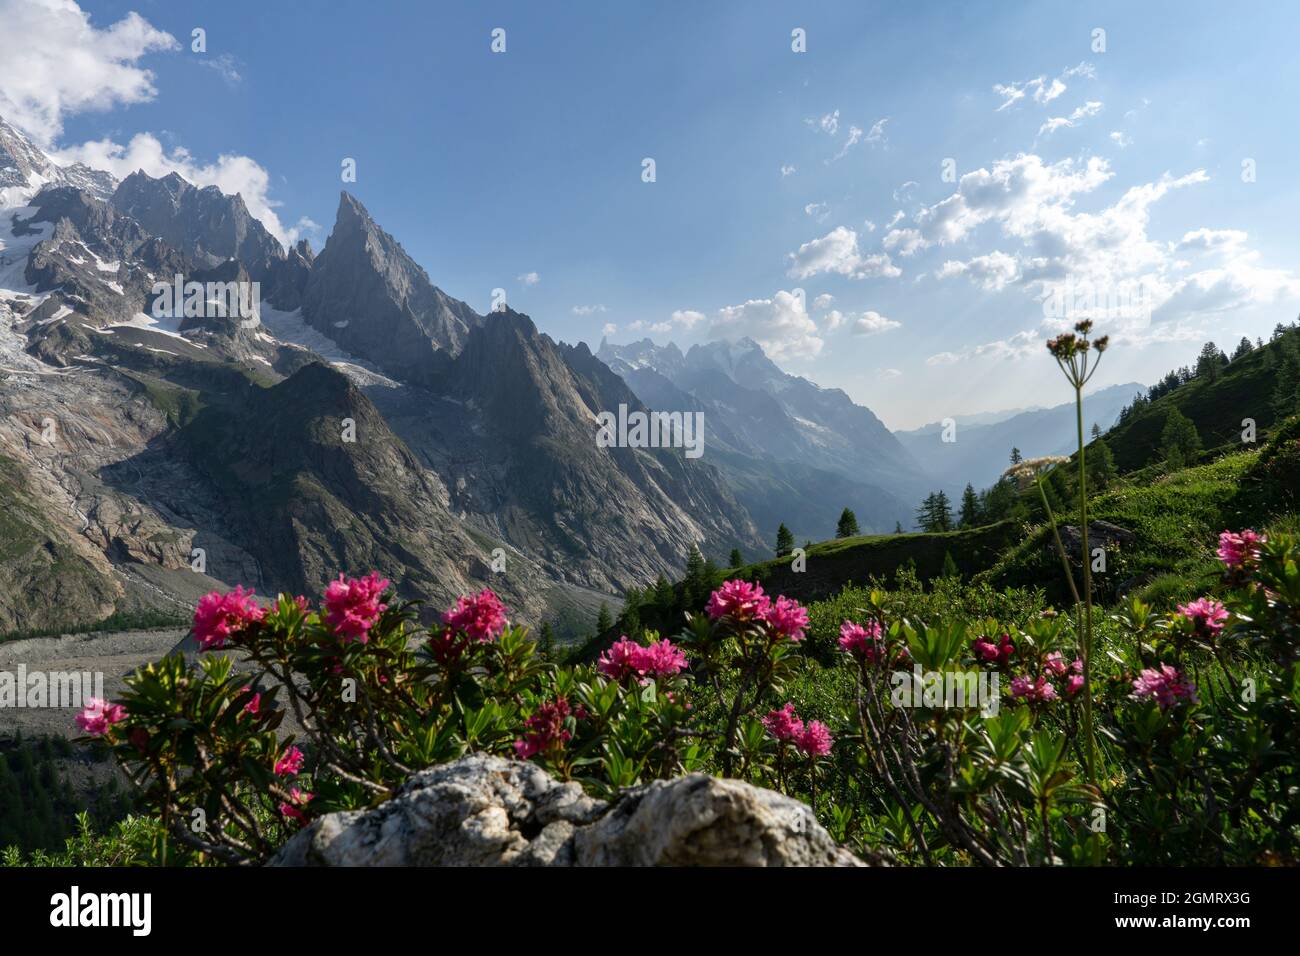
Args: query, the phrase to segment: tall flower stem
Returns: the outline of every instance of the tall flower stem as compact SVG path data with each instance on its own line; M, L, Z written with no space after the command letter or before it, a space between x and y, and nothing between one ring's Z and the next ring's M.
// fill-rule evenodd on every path
M1087 504L1087 489L1082 404L1082 381L1076 387L1076 414L1079 468L1079 491L1081 550L1081 561L1083 573L1085 625L1083 635L1083 674L1086 693L1084 699L1085 722L1087 729L1087 769L1090 783L1096 785L1095 739L1093 730L1091 665L1093 652L1093 634L1091 560Z
M1080 606L1081 600L1063 545L1055 518L1044 490L1041 477L1037 477L1036 482L1053 535L1070 591L1076 608Z

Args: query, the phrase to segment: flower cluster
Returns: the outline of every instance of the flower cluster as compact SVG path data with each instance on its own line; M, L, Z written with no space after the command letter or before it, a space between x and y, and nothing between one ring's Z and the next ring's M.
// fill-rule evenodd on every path
M1028 702L1049 702L1057 699L1056 689L1048 680L1047 676L1040 676L1036 679L1025 676L1020 676L1012 678L1010 688L1012 697L1023 699Z
M770 607L770 601L760 585L740 580L730 580L725 582L711 594L705 609L708 616L715 620L726 617L739 621L763 619Z
M977 637L973 643L972 648L976 658L986 663L1005 665L1015 653L1015 646L1009 634L1004 633L997 638L995 643L994 639L986 636Z
M325 595L325 620L346 643L355 640L364 645L368 640L370 630L376 623L387 606L379 599L391 583L373 571L361 579L344 579L343 575L328 585Z
M76 724L86 733L93 736L104 736L111 726L126 719L127 715L126 708L121 705L97 698L91 697L86 699L86 704L81 713L75 717Z
M777 634L794 642L799 642L804 639L809 620L808 612L793 599L782 596L766 608L762 615L762 619L771 626Z
M451 631L462 631L478 642L489 642L498 638L508 625L505 606L490 589L486 588L471 597L460 596L453 607L443 614L443 622Z
M242 586L237 586L234 590L223 595L213 591L200 599L194 612L192 629L201 650L217 650L223 648L226 642L250 624L262 620L266 611L254 602L254 590L245 591Z
M792 744L800 751L811 758L823 756L830 753L833 738L827 726L820 721L813 720L805 724L795 711L793 703L787 703L781 708L772 710L760 721L771 737L779 741Z
M515 740L513 747L520 759L528 759L538 754L560 748L571 739L571 734L564 724L573 712L567 697L559 697L540 706L536 712L525 721L526 732L523 738Z
M1226 530L1219 535L1219 543L1216 556L1229 568L1241 568L1257 562L1259 558L1260 546L1267 542L1267 537L1247 528L1239 533Z
M1178 607L1179 613L1192 624L1197 632L1213 637L1220 633L1229 615L1224 605L1210 598L1202 598Z
M644 684L650 679L677 675L687 666L686 654L669 640L659 640L645 647L623 636L600 655L597 664L598 671L612 680L620 681L632 675Z
M878 621L870 620L864 626L845 619L841 625L838 643L842 649L860 661L878 662L883 658L884 652L882 637L882 628Z
M296 776L300 771L304 762L304 756L301 750L296 746L290 746L276 762L274 766L274 773L281 777Z
M1134 689L1131 696L1135 699L1154 699L1163 711L1181 700L1186 700L1191 703L1196 703L1197 697L1195 685L1186 679L1180 671L1171 665L1162 664L1157 668L1148 668L1141 671L1139 677L1133 680L1132 685Z

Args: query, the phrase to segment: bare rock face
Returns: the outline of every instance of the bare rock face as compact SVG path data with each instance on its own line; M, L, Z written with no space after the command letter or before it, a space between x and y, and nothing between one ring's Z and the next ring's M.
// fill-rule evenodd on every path
M560 783L534 764L475 754L414 775L395 798L373 810L328 814L295 836L269 864L275 866L857 866L866 864L834 843L806 805L785 796L738 781L694 774L629 790L611 805L585 795L577 783Z

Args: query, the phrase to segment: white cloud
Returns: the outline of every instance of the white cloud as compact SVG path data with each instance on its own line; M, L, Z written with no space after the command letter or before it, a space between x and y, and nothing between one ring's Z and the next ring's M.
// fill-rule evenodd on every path
M274 210L282 204L269 198L270 174L250 157L222 153L214 164L197 161L184 147L175 147L169 154L158 139L149 133L138 133L124 146L106 139L53 151L51 155L61 163L82 162L93 168L105 170L122 179L140 169L150 176L162 177L174 172L191 183L200 187L214 185L227 194L240 194L251 213L281 242L289 245L301 238L301 219L298 226L285 228Z
M819 222L824 222L829 214L829 207L827 203L823 202L814 202L805 205L804 210L805 214Z
M802 307L800 297L788 291L778 291L772 298L749 300L740 305L723 307L718 313L709 330L711 336L732 339L748 336L758 342L769 356L777 360L784 358L813 358L821 351L824 341L820 336L816 325Z
M848 320L844 314L838 310L832 309L824 316L822 321L827 332L833 331L845 324Z
M1021 278L1021 270L1018 260L1013 256L996 250L986 255L977 256L965 262L950 260L945 262L937 272L937 276L942 279L965 274L987 291L999 291Z
M1071 128L1084 119L1092 117L1101 111L1103 104L1099 101L1089 101L1072 111L1068 117L1057 117L1051 118L1044 122L1039 130L1039 135L1049 135L1061 128Z
M235 57L227 52L215 57L203 57L196 60L200 65L213 70L220 76L227 86L234 87L239 85L243 78L241 72L242 65Z
M537 272L533 271L518 275L515 279L526 286L533 286L539 283L540 277Z
M796 172L796 167L791 164L785 164L780 167L780 171L782 178L784 178Z
M925 364L932 367L948 365L976 358L990 358L1002 360L1017 360L1042 354L1045 348L1044 340L1037 331L1032 329L1016 333L1008 338L983 344L957 351L947 351L935 354L927 358Z
M898 209L895 213L885 225L885 229L891 229L904 220L905 216L904 212Z
M822 132L832 136L837 134L839 127L840 111L837 109L830 113L826 114L818 118L805 119L805 124L814 130Z
M914 192L919 183L915 181L907 181L894 190L892 195L895 202L900 203L910 202L914 196Z
M1109 138L1121 149L1127 148L1132 143L1132 139L1128 135L1121 131L1113 131L1109 134Z
M788 273L792 278L804 279L823 273L834 273L857 279L880 276L892 278L902 273L892 262L887 254L864 254L859 250L857 233L848 227L839 226L823 237L802 244L797 251L788 255L790 262Z
M1176 247L1179 250L1204 251L1235 251L1244 245L1248 237L1246 232L1238 230L1218 230L1202 228L1192 231L1186 232Z
M888 251L906 257L914 254L925 246L925 242L919 230L911 228L894 229L885 235L882 241L882 247Z
M813 306L814 310L820 311L829 308L835 300L833 295L826 293L821 293L814 299Z
M852 332L856 335L872 335L899 328L901 323L886 317L875 311L867 311L854 320Z
M571 311L574 315L581 316L586 316L594 314L607 312L606 306L602 304L593 304L591 305L580 305L572 307Z
M693 310L675 310L670 317L671 325L688 330L692 329L698 324L705 321L706 317L703 313Z
M117 106L150 101L156 94L153 72L138 66L139 59L152 52L178 49L177 40L133 12L103 30L91 24L89 16L72 0L0 0L0 115L32 135L42 146L49 146L61 135L64 116L85 111L105 111Z
M887 117L876 121L867 135L866 142L870 144L884 144L888 141L885 132L885 125L889 122L889 118Z
M1049 80L1044 74L1027 81L993 85L993 91L1003 99L996 111L1003 111L1024 99L1027 93L1031 93L1034 101L1040 105L1045 105L1061 96L1069 88L1064 80L1079 77L1090 79L1095 78L1096 74L1093 64L1082 62L1076 66L1065 69L1060 75Z
M617 325L614 323L605 323L602 327L601 334L606 337L614 335L617 331Z
M870 233L875 231L877 227L873 221L869 219L864 219L863 224L864 227L867 232Z

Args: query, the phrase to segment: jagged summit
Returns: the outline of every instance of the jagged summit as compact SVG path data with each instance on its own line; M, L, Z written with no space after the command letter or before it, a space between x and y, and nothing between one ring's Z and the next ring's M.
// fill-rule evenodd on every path
M22 206L46 185L68 185L87 192L99 199L108 199L118 183L111 174L78 163L67 166L59 165L21 131L0 117L0 206Z

